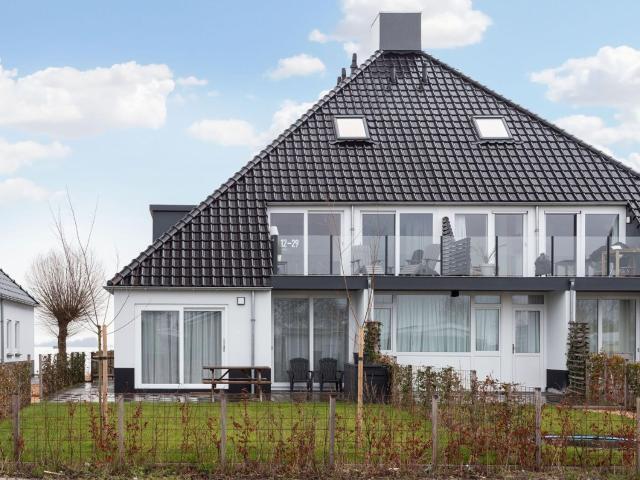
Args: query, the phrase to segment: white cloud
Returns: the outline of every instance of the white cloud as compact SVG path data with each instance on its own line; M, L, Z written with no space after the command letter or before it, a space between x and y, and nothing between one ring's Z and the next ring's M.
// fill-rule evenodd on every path
M627 158L621 160L625 163L625 164L633 169L637 172L640 172L640 154L639 152L635 152L630 154Z
M590 57L569 59L558 67L546 69L531 75L533 81L547 86L547 96L550 100L566 102L575 106L599 106L627 108L631 104L636 106L640 105L640 51L627 46L614 47L606 46L599 49L595 55Z
M194 86L206 86L209 82L205 79L200 79L194 76L190 76L186 77L181 77L177 78L176 83L181 86L187 87Z
M303 53L278 60L278 64L276 68L268 72L267 71L267 76L274 80L279 80L295 76L308 76L316 73L320 73L324 72L326 67L320 59Z
M58 142L47 144L38 143L33 141L22 141L14 143L10 143L4 139L0 138L0 174L5 174L12 173L22 167L31 165L33 161L48 158L59 158L67 156L71 152L70 148Z
M569 59L559 66L533 73L530 77L532 81L547 86L546 95L551 101L562 102L577 108L604 107L613 111L614 122L609 123L599 116L579 113L557 119L556 123L563 128L599 148L606 153L613 154L612 147L626 145L640 145L640 50L625 46L614 47L606 46L599 49L594 56ZM640 162L636 153L626 157L621 157L622 161L636 170Z
M329 35L325 34L321 32L317 29L314 29L309 33L308 38L309 41L319 43L326 43L334 39Z
M491 24L491 18L479 10L474 10L472 0L341 0L342 17L334 32L328 35L316 29L309 33L309 40L321 43L332 41L341 41L348 54L355 52L362 55L370 55L378 46L373 44L373 36L371 30L372 23L377 14L382 11L422 12L422 48L450 48L463 46L479 42L487 29Z
M255 146L260 142L259 137L252 125L247 121L236 119L204 119L191 125L187 131L193 137L200 140L217 144L224 146Z
M138 65L136 61L88 70L79 70L72 67L50 67L19 78L16 70L6 70L0 64L0 126L8 126L55 135L74 136L99 133L109 129L130 127L159 128L165 123L167 95L175 88L171 70L165 65L160 64Z
M191 125L187 131L194 138L224 146L243 146L258 149L270 142L288 128L314 105L315 101L309 102L297 102L290 100L285 100L277 111L273 114L270 125L266 130L261 131L245 120L237 119L227 119L223 120L205 119ZM322 98L329 91L322 91L317 98Z
M0 205L23 201L39 201L44 200L50 197L51 193L44 188L39 186L30 180L23 178L10 178L0 182Z

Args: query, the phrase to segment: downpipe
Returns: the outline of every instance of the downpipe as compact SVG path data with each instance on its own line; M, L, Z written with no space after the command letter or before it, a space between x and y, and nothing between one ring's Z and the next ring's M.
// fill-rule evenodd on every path
M255 327L256 322L255 313L255 292L256 291L252 290L250 300L250 314L251 336L251 366L254 367L255 365L255 350L256 346L255 344L256 340ZM253 395L255 392L255 385L251 385L251 391ZM256 373L252 372L252 376Z
M0 297L0 363L5 363L5 341L4 312L4 300Z

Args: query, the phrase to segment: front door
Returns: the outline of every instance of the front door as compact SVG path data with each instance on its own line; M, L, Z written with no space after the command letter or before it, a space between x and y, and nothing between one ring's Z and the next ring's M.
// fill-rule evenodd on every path
M542 370L543 366L541 349L542 345L543 315L542 309L533 307L514 307L513 328L513 341L512 345L513 361L513 372L512 381L524 387L542 387L543 382L542 377Z

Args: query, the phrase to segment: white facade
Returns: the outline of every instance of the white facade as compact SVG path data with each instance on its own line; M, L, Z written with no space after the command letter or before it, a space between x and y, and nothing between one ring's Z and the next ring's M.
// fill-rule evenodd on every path
M188 383L184 381L184 311L221 311L222 326L221 331L222 365L251 366L251 341L252 337L251 314L252 290L205 290L157 289L115 289L114 294L114 310L116 314L114 324L114 368L119 369L135 369L135 389L169 389L186 388L190 389L207 388L203 383ZM172 311L178 312L180 333L178 345L179 355L179 381L174 383L144 383L141 372L142 354L141 324L143 312ZM261 366L271 365L271 315L271 290L253 290L255 317L255 338L254 365Z
M7 299L1 299L2 305L3 329L3 333L2 337L3 341L4 362L25 361L29 359L33 359L34 351L34 306Z

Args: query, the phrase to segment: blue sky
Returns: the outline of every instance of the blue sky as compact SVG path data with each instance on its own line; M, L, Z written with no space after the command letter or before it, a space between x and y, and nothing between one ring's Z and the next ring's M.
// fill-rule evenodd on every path
M423 10L425 50L544 117L554 121L633 166L640 165L640 59L639 1L550 1L525 2L476 0L272 1L104 2L66 1L2 1L0 20L0 213L2 222L0 266L22 283L33 257L53 246L51 211L59 206L67 189L78 209L83 228L98 201L95 246L111 273L147 246L151 233L149 203L198 203L250 159L260 146L276 135L324 91L332 87L341 67L349 65L351 51L358 49L361 62L370 49L366 27L378 10Z

